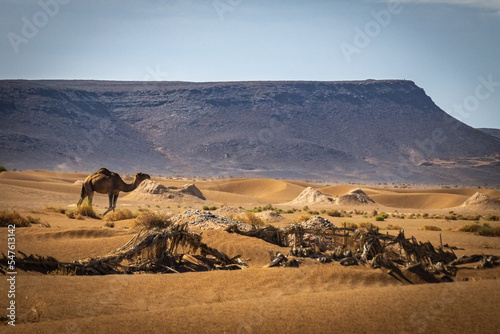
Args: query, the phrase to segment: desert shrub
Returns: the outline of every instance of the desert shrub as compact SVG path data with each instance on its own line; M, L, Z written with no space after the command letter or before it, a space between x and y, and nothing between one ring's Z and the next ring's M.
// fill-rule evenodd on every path
M172 224L171 217L172 216L164 214L149 212L141 212L137 217L132 226L143 229L161 228L165 228Z
M487 223L480 224L476 220L476 222L468 224L465 225L459 228L459 231L466 232L471 232L477 234L475 235L488 236L500 236L500 226L498 226L494 227Z
M136 218L137 214L132 213L132 211L128 209L120 209L110 213L104 218L108 221L116 221L128 219Z
M92 218L99 219L98 215L95 212L92 207L87 204L83 204L81 205L76 207L74 211L75 216L81 215L82 216Z
M306 214L302 214L299 218L298 216L297 221L299 223L309 220L307 219L310 219L311 215L308 213L304 213Z
M384 221L387 217L381 214L379 216L378 214L375 218L376 221Z
M288 214L292 214L296 211L294 209L290 209L285 212Z
M258 217L252 212L245 212L245 213L238 216L237 220L238 220L247 224L257 226L264 226L266 225L264 221L259 217Z
M362 222L357 225L361 228L365 228L369 230L377 229L378 227L378 226L369 222Z
M484 217L484 220L489 221L498 221L500 220L500 216L496 215L489 214Z
M427 219L429 218L429 214L427 213L423 213L422 216L422 218Z
M345 227L350 228L358 228L358 225L356 223L352 222L346 222L340 226L343 227L345 223Z
M475 221L475 222L464 225L458 229L460 230L458 231L467 232L477 232L477 231L480 227L480 225L478 221Z
M213 211L219 209L215 206L210 206L210 207L205 205L205 206L202 207L203 210L208 211Z
M389 224L384 228L387 230L399 230L403 229L402 226Z
M302 209L304 212L308 212L310 210L308 206L307 205L302 208Z
M0 173L6 171L8 170L2 165L0 165Z
M115 227L115 223L110 221L108 221L104 226L105 227L107 227L111 228Z
M276 209L270 204L269 204L267 205L264 207L263 206L263 211L267 211L270 210L272 211Z
M330 210L326 212L327 214L328 215L332 217L341 217L342 215L340 211L339 213L339 211L335 209L336 210Z
M17 227L28 227L32 224L40 223L40 219L36 219L30 216L26 218L21 216L18 212L14 211L9 211L5 210L5 211L0 212L0 227L8 227L8 225L14 225Z
M441 231L443 230L439 227L432 225L423 225L425 226L421 226L417 229L421 230L434 231Z
M475 233L482 236L500 236L500 226L493 227L487 223L483 223L483 225L478 229L479 230Z
M309 214L314 215L318 215L321 213L319 211L315 211L312 210L308 211Z
M446 215L444 218L449 221L450 220L458 220L457 216L455 215Z

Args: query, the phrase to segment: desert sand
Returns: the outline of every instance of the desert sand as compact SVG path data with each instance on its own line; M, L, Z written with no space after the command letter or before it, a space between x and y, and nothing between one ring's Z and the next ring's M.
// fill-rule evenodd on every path
M354 333L495 333L500 327L500 284L497 278L500 274L500 268L460 270L452 283L431 284L417 277L401 280L389 275L386 271L362 266L344 267L335 262L323 264L311 259L304 259L299 268L267 268L270 250L288 254L289 250L259 239L230 233L220 230L206 230L202 235L204 242L231 256L239 255L250 267L244 270L197 272L174 274L151 274L84 276L45 275L40 273L19 271L16 278L16 327L1 325L0 332L39 333L142 333L147 332L170 333L184 332L199 333L313 333L337 332ZM193 183L206 199L188 195L167 197L155 201L151 197L121 193L116 208L135 211L140 208L174 214L207 206L250 209L269 204L285 210L296 208L296 213L282 215L283 219L271 224L286 226L297 220L302 214L303 205L315 210L327 209L373 211L395 214L447 214L451 211L462 214L500 214L500 209L494 205L500 197L500 191L489 189L431 188L411 189L389 188L358 185L321 185L304 182L267 179L173 179L152 177L152 181L174 190ZM105 227L106 220L86 218L82 220L69 219L66 215L48 210L48 206L70 209L75 208L85 174L34 170L20 172L8 171L0 174L0 210L15 210L24 216L39 218L50 227L39 224L16 229L16 249L28 254L52 256L61 261L71 261L105 255L123 245L138 232L132 227L133 219L117 221L113 228ZM500 238L481 236L456 230L470 221L439 219L402 219L390 217L378 223L374 218L354 214L350 217L331 217L319 214L339 226L345 222L371 222L383 228L390 224L403 227L407 235L439 246L441 236L443 242L457 247L456 255L488 254L500 256ZM366 204L294 201L308 186L335 200L358 188L375 203ZM490 205L462 205L478 192L491 198ZM0 315L6 314L8 285L5 277L1 282ZM107 195L95 194L94 209L101 215L108 204ZM0 228L1 250L7 254L7 228ZM418 229L425 225L438 226L443 231L427 231ZM495 227L500 222L488 222ZM393 235L399 231L386 230Z

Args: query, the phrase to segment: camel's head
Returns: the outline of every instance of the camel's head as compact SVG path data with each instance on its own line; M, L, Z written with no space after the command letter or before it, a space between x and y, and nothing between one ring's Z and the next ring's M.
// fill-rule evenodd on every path
M139 172L139 173L136 174L136 181L137 179L140 183L141 182L147 179L150 179L150 175Z

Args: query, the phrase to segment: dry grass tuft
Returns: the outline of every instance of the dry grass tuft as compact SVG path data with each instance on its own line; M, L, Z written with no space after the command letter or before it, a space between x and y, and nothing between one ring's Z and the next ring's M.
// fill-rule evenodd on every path
M378 226L369 222L362 222L358 224L359 228L365 228L369 230L373 230L378 228Z
M389 224L384 228L387 230L402 230L403 228L402 226Z
M439 227L432 225L423 225L425 226L421 226L417 229L421 230L432 231L441 231L443 230Z
M131 210L127 209L120 209L113 212L107 214L105 220L108 221L116 221L130 219L136 218L138 215L133 213Z
M45 207L45 211L52 212L60 213L61 214L65 214L67 210L59 206L50 206L46 205Z
M266 226L265 222L260 218L256 216L253 212L244 212L246 213L240 215L236 218L237 220L250 225L259 226Z
M65 213L68 218L72 219L76 219L80 220L85 218L83 217L87 217L96 219L100 219L93 209L92 207L87 204L82 204L75 209L73 210L67 210Z
M133 227L144 229L161 228L165 228L171 225L172 223L171 219L171 215L149 212L141 212L137 217L134 223L133 222Z
M31 216L23 217L16 211L11 211L5 210L0 212L0 227L7 227L10 225L14 225L17 227L28 227L34 224L40 224L41 222L39 218L35 218Z

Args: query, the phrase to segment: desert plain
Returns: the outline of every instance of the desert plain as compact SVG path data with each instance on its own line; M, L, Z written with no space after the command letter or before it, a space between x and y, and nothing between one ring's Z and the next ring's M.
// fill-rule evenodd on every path
M57 275L17 270L15 291L16 311L15 328L6 324L9 285L4 274L1 283L0 313L3 321L0 332L43 333L310 333L494 333L500 329L500 267L477 269L472 264L462 266L451 282L431 283L415 275L396 277L383 270L361 265L343 266L337 262L321 263L313 258L299 258L299 268L277 267L269 268L270 252L288 254L290 250L257 238L227 232L222 229L199 230L191 225L190 231L202 233L203 242L231 257L238 255L248 268L240 270L222 270L162 274L84 275ZM222 216L269 205L286 211L296 209L294 213L283 213L277 216L258 213L269 225L286 226L301 220L308 209L337 226L367 222L377 225L382 233L397 234L399 229L386 229L392 225L403 228L406 236L438 246L442 243L453 246L456 256L479 254L500 256L500 238L459 231L460 227L473 222L462 218L481 215L481 225L486 215L500 215L500 209L494 205L462 205L479 191L494 200L500 199L500 191L494 189L424 186L341 184L330 185L311 182L268 179L191 179L156 177L150 179L166 187L181 187L186 184L194 184L206 199L193 196L144 196L136 192L119 194L117 209L158 212L176 216L188 210L203 210L204 206L217 207L213 214ZM1 172L0 177L0 208L38 219L41 223L15 229L15 249L27 254L49 256L68 262L105 255L122 246L138 233L133 218L115 221L112 228L104 218L70 219L67 215L49 208L74 209L80 196L82 181L88 174L34 170ZM295 200L308 186L334 199L359 188L375 203L338 204ZM108 200L106 195L96 194L92 204L99 215L106 211ZM0 229L0 249L7 255L7 227ZM382 221L375 221L373 210L389 215ZM328 216L329 209L343 212L342 217ZM440 231L422 229L425 225L437 227ZM493 227L500 226L499 221L487 221Z

